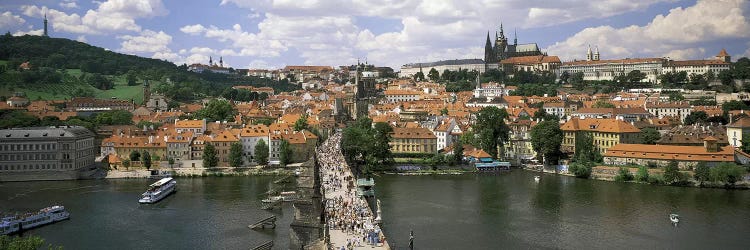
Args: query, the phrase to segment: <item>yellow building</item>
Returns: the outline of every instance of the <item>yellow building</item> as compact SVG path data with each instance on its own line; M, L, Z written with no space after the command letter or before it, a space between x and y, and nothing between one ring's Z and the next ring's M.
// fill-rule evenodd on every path
M401 128L397 127L393 129L392 137L390 144L392 153L426 153L433 154L437 152L437 137L430 131L428 129L419 127L415 128Z
M117 156L123 159L129 159L130 153L133 151L138 151L142 156L144 151L148 151L152 158L152 162L164 160L166 159L167 145L163 137L155 136L135 136L131 137L117 136L113 136L108 139L111 144Z
M575 153L576 140L587 134L592 137L594 145L601 153L605 153L607 149L620 143L636 144L640 142L640 130L630 123L615 119L610 119L572 118L560 127L564 134L564 138L562 143L561 150L566 153Z

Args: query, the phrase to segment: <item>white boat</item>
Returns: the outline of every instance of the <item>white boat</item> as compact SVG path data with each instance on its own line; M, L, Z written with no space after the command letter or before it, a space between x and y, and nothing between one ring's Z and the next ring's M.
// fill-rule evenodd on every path
M679 215L675 214L670 214L669 217L670 221L674 224L677 225L675 224L679 223Z
M173 178L169 177L168 178L164 178L150 185L148 190L142 194L142 198L139 199L139 203L156 203L170 194L176 191L176 182Z
M33 228L67 219L69 219L70 215L65 209L64 206L59 206L55 206L47 207L39 210L38 212L23 214L25 215L9 216L3 217L0 223L0 235L4 235L18 232L24 230Z
M538 175L534 177L534 179L537 183L538 182L540 181L540 176Z
M269 198L265 199L262 200L263 203L274 203L279 201L283 199L282 198L281 196L270 196Z

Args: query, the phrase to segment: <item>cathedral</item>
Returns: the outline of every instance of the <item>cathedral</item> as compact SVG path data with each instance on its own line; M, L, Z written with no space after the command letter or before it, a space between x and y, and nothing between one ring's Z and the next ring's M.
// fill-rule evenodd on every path
M493 63L498 63L506 59L514 57L543 55L536 43L520 44L517 43L517 33L514 38L513 44L509 44L507 38L504 33L503 27L501 22L499 30L495 35L495 45L492 44L489 31L488 30L485 48L485 57L484 61L488 64Z

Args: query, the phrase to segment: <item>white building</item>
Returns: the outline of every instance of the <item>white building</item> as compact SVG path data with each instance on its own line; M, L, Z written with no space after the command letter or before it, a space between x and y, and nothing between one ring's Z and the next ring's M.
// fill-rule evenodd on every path
M243 155L247 161L255 161L255 148L259 141L263 140L265 144L269 147L269 153L271 148L269 137L269 130L267 126L261 124L257 125L250 125L244 128L240 129L239 134L239 139L242 146Z
M449 60L426 63L414 63L403 65L399 74L399 77L405 77L410 78L412 77L421 70L426 77L431 69L433 68L441 74L446 70L451 71L468 70L469 72L476 71L481 74L490 69L498 69L498 64L486 64L482 59L457 59L453 60Z
M692 112L692 107L686 102L661 102L655 103L647 102L644 106L648 112L655 116L659 118L670 117L679 117L684 123L684 119Z
M396 102L415 101L420 99L422 92L413 90L403 89L388 89L384 91L385 96L388 101L392 103Z
M688 76L694 74L699 74L701 75L711 71L714 75L718 75L718 73L725 70L729 70L731 65L731 58L728 54L724 48L715 57L715 59L707 60L695 60L673 61L669 61L664 68L664 73L671 72L675 73L680 72L686 72Z

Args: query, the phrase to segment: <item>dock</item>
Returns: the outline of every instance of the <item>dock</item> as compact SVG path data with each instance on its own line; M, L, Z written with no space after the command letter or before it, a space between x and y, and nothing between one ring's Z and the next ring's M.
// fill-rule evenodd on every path
M273 248L274 243L272 240L264 243L253 248L253 250L269 250Z
M248 228L252 229L256 229L260 227L260 228L265 229L266 227L267 226L271 228L275 228L276 226L276 219L277 219L275 215L271 215L273 216L268 217L257 222L248 226Z

